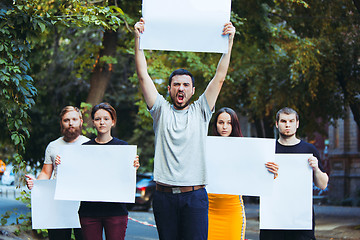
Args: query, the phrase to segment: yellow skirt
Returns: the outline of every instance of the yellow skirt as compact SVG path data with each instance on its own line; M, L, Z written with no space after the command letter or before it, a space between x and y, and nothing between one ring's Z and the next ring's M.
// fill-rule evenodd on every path
M209 202L209 221L208 236L208 240L244 240L245 236L246 221L244 205L242 197L238 195L212 194L208 194Z

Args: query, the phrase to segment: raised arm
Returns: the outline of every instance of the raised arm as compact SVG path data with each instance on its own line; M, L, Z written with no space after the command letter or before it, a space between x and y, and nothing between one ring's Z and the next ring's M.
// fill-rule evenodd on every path
M233 44L233 41L235 33L235 27L231 24L233 23L228 23L224 25L223 33L221 34L225 35L229 34L229 44L228 53L224 53L221 58L218 64L216 73L214 77L210 82L205 91L205 95L207 100L211 110L212 109L213 109L222 86L225 79L230 61L231 52Z
M140 50L139 45L140 47L140 36L142 32L143 34L145 27L145 22L143 18L141 18L139 22L136 23L134 27L135 31L135 57L136 69L139 81L140 86L147 104L148 108L152 108L155 102L158 92L155 86L155 85L149 75L147 69L147 64L145 56L143 50Z

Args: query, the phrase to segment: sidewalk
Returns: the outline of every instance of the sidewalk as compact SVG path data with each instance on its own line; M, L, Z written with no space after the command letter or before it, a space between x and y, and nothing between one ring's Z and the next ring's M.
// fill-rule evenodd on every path
M316 231L316 236L320 239L360 239L360 207L352 207L330 206L314 206L315 211Z
M360 207L348 207L334 206L318 205L314 205L315 217L316 224L315 233L317 240L338 240L343 239L356 240L360 240ZM246 233L253 236L259 233L259 204L246 204L245 207L247 220ZM252 240L259 239L251 237Z
M360 240L360 207L348 207L336 206L318 205L314 205L316 225L315 232L317 240L341 240L345 239L350 240ZM246 238L253 240L259 240L259 205L254 203L245 203L246 219ZM17 189L13 186L8 186L0 185L0 198L14 199L15 197L20 196L21 189ZM0 235L0 239L6 239L2 236Z

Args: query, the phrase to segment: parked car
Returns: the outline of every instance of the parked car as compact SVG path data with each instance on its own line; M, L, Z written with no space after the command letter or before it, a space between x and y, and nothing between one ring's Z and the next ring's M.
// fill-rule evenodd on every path
M152 206L153 193L154 193L156 188L156 184L153 179L153 174L151 173L138 173L137 176L136 185L135 204L129 204L127 205L129 210L133 209L134 206L140 206L146 210L149 210Z
M10 164L9 163L6 167L6 169L3 174L1 179L1 183L4 185L14 185L15 183L15 175L12 170L13 170L13 166Z

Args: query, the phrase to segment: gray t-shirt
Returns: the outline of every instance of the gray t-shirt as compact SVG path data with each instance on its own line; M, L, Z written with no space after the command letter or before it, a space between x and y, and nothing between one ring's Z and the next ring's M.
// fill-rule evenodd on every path
M45 157L44 164L52 164L54 169L53 171L52 178L55 179L56 179L57 173L57 166L55 163L56 157L59 153L59 149L58 148L65 145L80 145L85 142L89 141L90 139L84 136L80 135L78 139L74 142L69 143L69 142L64 141L63 137L59 137L59 138L49 143L46 149L45 153Z
M150 110L153 120L153 126L155 134L155 149L154 172L154 180L160 183L177 186L186 186L203 185L207 183L205 152L206 138L208 130L208 126L213 112L211 110L204 94L201 95L199 99L192 104L185 110L176 110L162 95L158 94L154 105Z

